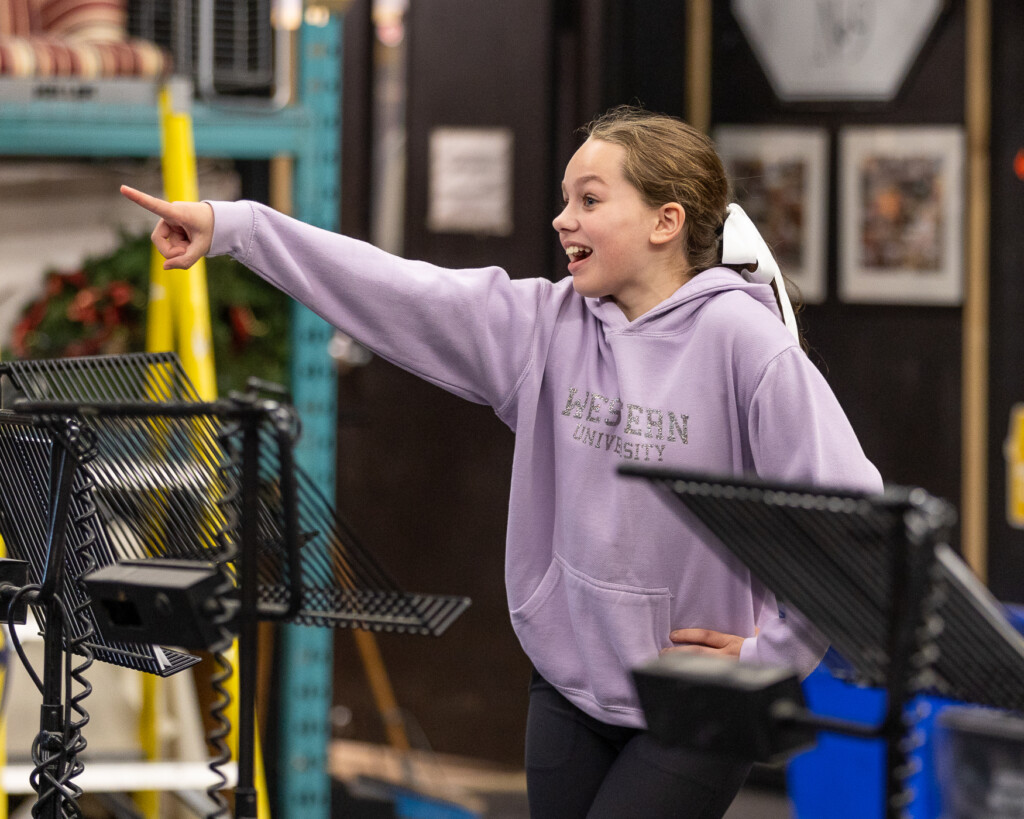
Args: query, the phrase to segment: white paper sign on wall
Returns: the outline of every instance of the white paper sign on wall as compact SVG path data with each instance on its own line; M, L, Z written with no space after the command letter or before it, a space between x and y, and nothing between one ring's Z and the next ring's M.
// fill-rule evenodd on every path
M909 70L941 13L946 0L754 0L732 0L732 11L779 98L785 101L852 100L887 101L896 96Z
M437 127L431 131L429 145L429 186L427 226L433 232L466 233L481 235L507 236L512 234L513 175L514 137L510 128Z

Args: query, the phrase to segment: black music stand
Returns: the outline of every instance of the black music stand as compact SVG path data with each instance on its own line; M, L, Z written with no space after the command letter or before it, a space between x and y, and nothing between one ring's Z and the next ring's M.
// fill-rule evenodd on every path
M91 651L90 658L118 662L125 653L114 648L126 644L167 657L159 643L212 651L220 671L213 681L219 698L211 712L215 725L207 739L219 754L210 765L221 781L208 791L221 816L229 807L219 792L227 781L220 769L228 760L225 680L232 673L224 655L237 633L239 644L239 740L235 817L255 817L254 716L258 620L439 635L469 606L468 598L405 593L374 559L308 476L293 462L292 445L299 432L296 414L278 395L266 398L268 384L218 402L200 402L175 356L169 353L0 363L0 385L16 398L0 415L0 476L7 475L0 498L0 532L36 575L52 564L74 597L58 611L74 613L62 621L87 621L87 637L65 642L52 614L43 632L58 667L61 651ZM81 768L71 749L61 751L61 788L38 792L49 815L57 816L82 793L71 780ZM89 432L89 454L73 452L72 470L58 471L63 460L24 457L33 448L56 452L68 435L54 433L69 425ZM4 599L36 603L35 594L8 582ZM61 546L65 535L77 548L43 551L33 545L51 529L47 540ZM37 510L30 527L18 511L27 504ZM152 663L130 666L157 673ZM62 733L64 725L48 728L48 735Z
M878 727L841 724L789 709L783 720L863 736L878 736L886 741L886 803L888 816L898 816L907 799L902 783L909 770L904 715L907 703L921 692L1004 709L1024 710L1024 639L1006 619L999 604L948 544L948 533L956 518L952 507L919 488L889 487L879 495L628 465L620 468L620 475L644 478L666 493L689 525L707 532L737 557L786 605L795 607L817 627L850 666L858 682L886 689L887 713Z
M82 732L90 719L83 702L92 690L85 675L96 660L167 677L200 661L197 656L158 645L105 638L99 631L83 578L99 565L115 558L95 502L95 484L84 466L96 457L95 435L90 428L69 417L35 418L0 410L0 534L11 557L0 561L0 598L13 645L42 696L38 734L32 746L33 769L29 780L37 795L35 816L58 817L66 805L75 805L82 792L73 779L84 769L78 756L87 746ZM29 604L44 636L42 675L33 670L12 625L26 623Z

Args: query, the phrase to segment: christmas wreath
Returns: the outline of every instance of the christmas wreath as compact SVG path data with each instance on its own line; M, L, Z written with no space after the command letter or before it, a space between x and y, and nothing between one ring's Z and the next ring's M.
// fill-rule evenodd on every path
M79 269L68 271L48 270L40 296L25 307L12 332L11 347L15 358L54 358L144 351L151 245L148 235L123 237L122 244L110 255L87 259ZM206 261L211 323L219 394L243 387L250 374L282 384L287 383L288 308L278 291L229 257L211 257Z

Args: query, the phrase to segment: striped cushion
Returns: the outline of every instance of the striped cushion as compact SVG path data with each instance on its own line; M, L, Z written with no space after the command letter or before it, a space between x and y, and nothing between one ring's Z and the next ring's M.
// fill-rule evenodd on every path
M120 42L126 39L126 0L36 0L39 4L39 19L42 33L64 39L70 42L88 41L93 42Z
M33 76L36 72L36 60L35 51L30 41L24 37L6 36L0 36L0 75L23 77Z
M122 77L157 78L171 73L171 59L167 51L148 41L126 37L126 0L0 0L0 75L24 77L76 77L87 79Z
M169 76L173 68L173 64L170 52L150 41L138 38L129 38L126 44L133 50L136 76L148 78Z
M0 75L19 77L36 77L40 78L73 77L84 79L98 79L119 77L159 78L169 73L171 64L166 52L150 42L134 39L124 42L81 42L71 43L54 37L36 36L32 37L0 37Z
M19 37L25 37L40 30L40 22L37 4L37 0L0 0L0 39L12 36Z

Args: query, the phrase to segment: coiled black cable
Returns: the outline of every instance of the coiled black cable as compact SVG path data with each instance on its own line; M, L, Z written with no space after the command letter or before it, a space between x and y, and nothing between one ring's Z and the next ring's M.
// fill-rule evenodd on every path
M216 499L221 512L221 529L216 535L222 550L218 564L223 580L212 594L218 611L213 617L213 623L219 630L220 638L210 649L215 667L211 680L214 698L209 711L212 723L206 738L213 753L209 765L217 780L207 788L207 793L217 808L206 817L212 819L229 814L230 806L223 792L228 781L222 768L231 761L232 753L227 741L232 728L228 713L231 702L231 694L227 684L234 671L227 655L233 645L233 635L228 626L233 617L233 611L226 603L235 591L235 583L228 570L228 566L238 554L237 537L240 523L239 508L240 489L236 477L240 468L240 455L235 437L240 429L237 423L222 425L217 432L225 454L225 461L217 467L223 479L223 494Z
M80 766L70 753L67 732L67 711L62 719L63 731L41 730L34 739L31 748L33 767L29 777L29 783L38 796L31 811L33 817L51 816L53 800L59 800L60 815L69 819L81 819L82 814L77 801L82 792L71 780L80 770ZM26 669L42 694L44 688L43 683L33 669L12 628L12 640ZM59 628L66 615L63 602L58 597L53 599L54 606L50 610L48 629ZM41 590L39 585L27 585L14 595L11 605L11 611L22 595ZM70 679L70 654L65 652L65 683Z
M93 499L95 484L87 465L97 455L96 436L91 428L83 427L79 435L79 451L77 455L79 463L78 486L73 490L75 515L73 522L79 541L74 551L80 567L73 581L79 593L79 599L72 612L79 629L77 635L69 640L66 655L69 668L65 687L67 707L65 722L65 745L70 765L67 782L78 797L82 794L81 788L69 781L84 769L77 756L88 747L83 731L90 718L82 702L92 693L92 687L84 676L95 660L90 644L95 632L88 591L83 578L97 568L94 547L97 541L98 511ZM71 667L75 654L81 657L79 664ZM78 686L77 693L73 693L73 684Z
M34 766L29 782L38 795L32 810L33 817L54 816L55 800L61 816L70 818L83 816L77 801L84 791L73 781L84 769L77 755L87 746L82 731L90 718L82 703L92 689L84 675L93 662L92 652L87 642L93 633L87 595L82 594L81 577L96 565L91 554L96 532L96 510L89 497L93 485L86 471L76 473L77 482L70 485L74 524L82 527L75 555L83 568L72 581L82 597L71 613L71 620L59 589L53 588L43 592L49 599L40 602L47 608L47 639L62 641L57 651L63 654L63 672L59 692L64 691L64 703L47 701L46 685L32 668L13 627L14 612L21 597L31 592L40 593L47 584L26 586L15 594L8 611L8 619L13 643L29 675L44 696L43 726L33 741L31 751ZM75 462L75 470L96 455L95 432L72 418L43 418L40 422L48 427L55 445L61 446ZM76 637L66 637L69 622L82 625ZM85 657L77 667L73 663L73 655L77 651ZM58 565L64 562L64 554L56 555ZM73 685L78 685L78 693L72 694Z

